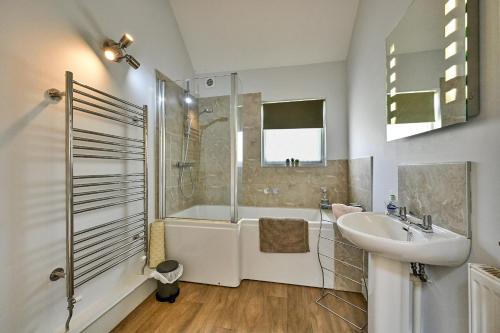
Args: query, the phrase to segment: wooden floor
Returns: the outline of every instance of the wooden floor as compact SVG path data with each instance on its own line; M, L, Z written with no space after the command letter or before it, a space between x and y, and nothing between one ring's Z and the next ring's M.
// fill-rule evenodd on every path
M212 333L223 332L253 332L257 333L284 332L296 333L309 332L332 332L336 333L345 332L358 332L342 320L321 307L315 303L321 289L308 287L256 281L244 280L238 288L221 287L190 283L180 283L181 293L174 304L156 302L154 293L150 296L116 327L112 332L208 332ZM330 306L334 306L341 313L357 324L366 324L366 314L358 310L354 310L332 296L327 296L325 301ZM356 293L338 293L352 302L366 309L366 304L362 296Z

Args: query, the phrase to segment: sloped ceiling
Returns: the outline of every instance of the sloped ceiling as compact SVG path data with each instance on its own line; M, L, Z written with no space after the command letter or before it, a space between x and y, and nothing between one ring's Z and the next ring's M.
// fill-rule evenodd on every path
M177 21L196 72L203 73L298 65L345 60L347 55L359 0L170 0Z

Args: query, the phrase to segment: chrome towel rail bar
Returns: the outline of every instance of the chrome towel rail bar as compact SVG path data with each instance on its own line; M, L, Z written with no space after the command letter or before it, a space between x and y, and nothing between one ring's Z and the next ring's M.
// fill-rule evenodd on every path
M107 249L124 242L125 241L131 238L134 239L130 242L125 244L130 245L138 241L143 240L144 240L144 237L140 234L142 233L138 233L110 243L106 244L106 245L87 252L75 258L75 263L79 262L81 260L89 257L99 253L102 251ZM117 247L113 249L113 253L114 251L119 248ZM94 257L91 260L93 261Z
M146 111L147 107L143 106L142 107L125 100L119 98L107 93L90 86L84 84L77 81L73 81L74 84L87 89L94 92L98 93L103 96L107 97L111 99L122 103L126 105L131 106L137 109L142 111L144 113L148 112Z
M107 226L126 221L133 218L140 216L144 216L144 212L141 212L136 214L122 218L115 220L110 221L102 224L85 229L78 231L74 233L74 236L78 236L86 233L100 229Z
M130 148L145 149L141 146L133 145L121 143L110 141L95 139L80 137L75 136L73 139L74 139L74 141L88 142L95 143L110 145L125 147Z
M139 247L143 248L142 247L143 245L139 243L137 247L137 245L130 248L111 257L107 258L105 262L100 262L86 270L82 271L75 275L75 279L78 279L90 273L98 268L102 267L102 265L111 262L116 259L127 253L137 249ZM74 271L77 271L76 267Z
M77 283L75 283L75 288L77 288L91 280L105 272L114 267L125 261L142 252L143 250L144 249L139 249L141 250L136 251L106 267L98 271L94 274L81 281Z
M74 110L82 112L93 115L111 120L113 120L121 123L138 127L142 128L144 126L135 123L120 119L120 118L115 117L104 114L94 111L79 107L75 106L74 105L73 110Z
M137 139L120 136L116 135L99 132L87 130L77 128L73 128L73 132L75 132L83 134L88 134L92 135L105 137L122 140L127 141L131 141L135 142L144 143L144 140Z
M131 115L121 112L90 102L78 98L74 98L74 102L80 103L103 111L111 113L130 119L135 122L143 122L142 116L141 118L136 115Z
M75 188L90 187L108 185L112 185L123 184L143 182L143 180L123 180L121 181L110 181L106 182L90 183L75 184L74 187Z
M74 202L74 205L79 205L92 203L96 202L110 200L125 197L137 195L141 194L145 194L145 192L144 191L140 191L138 192L134 192L118 195L103 197L96 198L94 199L90 199Z
M109 101L87 93L77 89L74 89L73 92L81 95L87 97L91 98L98 101L118 108L122 110L142 116L143 114L142 112L136 111L120 105Z
M148 227L148 166L147 162L148 110L147 106L140 106L90 86L74 80L72 72L66 72L65 92L62 93L56 89L50 89L47 93L55 102L65 96L66 134L66 267L64 275L61 268L57 268L51 276L52 281L63 276L66 280L66 286L68 317L65 325L68 332L76 301L75 289L79 287L140 253L145 253L147 259ZM97 124L102 118L115 123L111 128L119 133L108 133L101 124ZM100 223L98 215L102 211L116 216ZM92 169L94 173L73 175L78 163L78 171ZM112 173L108 171L118 168L120 170L134 170L128 173ZM90 220L94 224L78 231L76 225L87 226ZM98 131L86 128L90 124L97 125ZM86 113L91 117L81 117ZM83 164L81 159L87 159ZM136 162L141 162L139 168ZM95 169L102 169L101 173Z
M144 158L132 158L128 157L112 156L101 155L85 154L74 154L73 157L78 158L83 158L102 159L122 160L139 161L144 161Z
M346 246L354 248L358 250L363 251L363 250L358 247L354 245L337 240L329 238L324 236L320 236L321 239L329 240L330 241Z
M76 254L88 249L96 246L101 244L106 241L114 239L120 236L129 234L132 231L139 229L142 226L137 226L124 231L104 238L92 243L83 246L78 248L74 249L74 254ZM142 232L143 231L139 232L142 233ZM75 245L77 245L76 242Z
M112 228L96 233L74 241L75 245L91 240L97 237L105 235L111 232L125 228L144 221L144 219L142 218L137 220L116 226Z
M360 271L363 272L363 268L357 266L346 262L337 258L335 258L331 256L321 253L318 254L321 256L323 256L329 259L333 260L342 264L346 266L351 267Z
M129 190L134 189L145 188L143 187L145 186L142 185L138 186L132 186L119 188L115 188L105 189L101 190L89 191L74 193L73 197L85 196L99 194L116 192Z
M78 214L82 213L111 207L121 205L138 201L141 201L145 199L145 197L141 197L139 198L131 199L118 202L110 203L97 206L93 207L79 209L74 211L73 215L74 214Z
M102 174L86 175L74 176L73 179L80 179L99 178L111 178L130 177L143 176L143 173L131 173L129 174Z
M76 145L75 144L74 149L85 150L95 151L110 152L125 154L145 155L145 152L141 152L128 150L124 150L107 148L95 147Z
M131 242L126 243L111 250L112 251L105 252L97 256L93 257L93 258L78 265L74 267L75 271L79 270L87 266L92 263L94 263L99 260L104 258L124 248L126 248L136 243L140 245L142 245L142 243L138 243L136 242L140 239L136 239Z

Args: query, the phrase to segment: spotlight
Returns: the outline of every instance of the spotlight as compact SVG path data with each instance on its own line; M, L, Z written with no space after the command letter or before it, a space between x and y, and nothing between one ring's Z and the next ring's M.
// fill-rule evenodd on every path
M188 103L188 105L193 103L193 99L190 93L190 81L188 80L186 80L186 87L184 100L187 105Z
M104 50L104 54L107 59L113 61L117 58L116 57L115 52L114 52L111 50Z
M120 49L119 44L118 44L111 40L106 40L104 43L103 49L104 51L104 55L107 59L111 61L120 62L122 57L123 57L123 52L121 48Z
M127 54L125 56L126 63L127 62L132 68L137 69L140 67L140 63L132 56Z
M132 44L134 40L132 36L130 34L126 33L121 37L121 38L119 42L121 48L126 48L131 44Z
M139 61L132 56L126 53L125 49L133 43L134 39L129 33L125 33L121 38L118 43L110 39L106 40L103 46L103 50L105 58L111 61L120 62L124 59L132 68L137 69L140 67Z

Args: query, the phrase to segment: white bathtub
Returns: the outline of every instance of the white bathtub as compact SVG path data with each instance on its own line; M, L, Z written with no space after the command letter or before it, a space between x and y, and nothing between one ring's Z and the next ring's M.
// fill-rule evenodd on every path
M182 279L186 281L235 287L244 279L249 279L293 284L320 287L322 283L321 271L318 263L316 243L318 239L320 215L319 210L312 209L246 207L239 207L239 213L240 219L238 223L229 223L229 206L195 206L164 220L166 224L167 254L169 258L179 260L184 266L184 274ZM309 222L309 240L310 252L293 254L271 253L262 253L259 249L259 234L258 221L259 217L276 217L303 218ZM323 242L321 252L328 253L333 257L333 246ZM333 238L332 225L327 225L324 234ZM329 287L333 286L333 278L329 275L325 281ZM325 263L331 268L333 263Z

